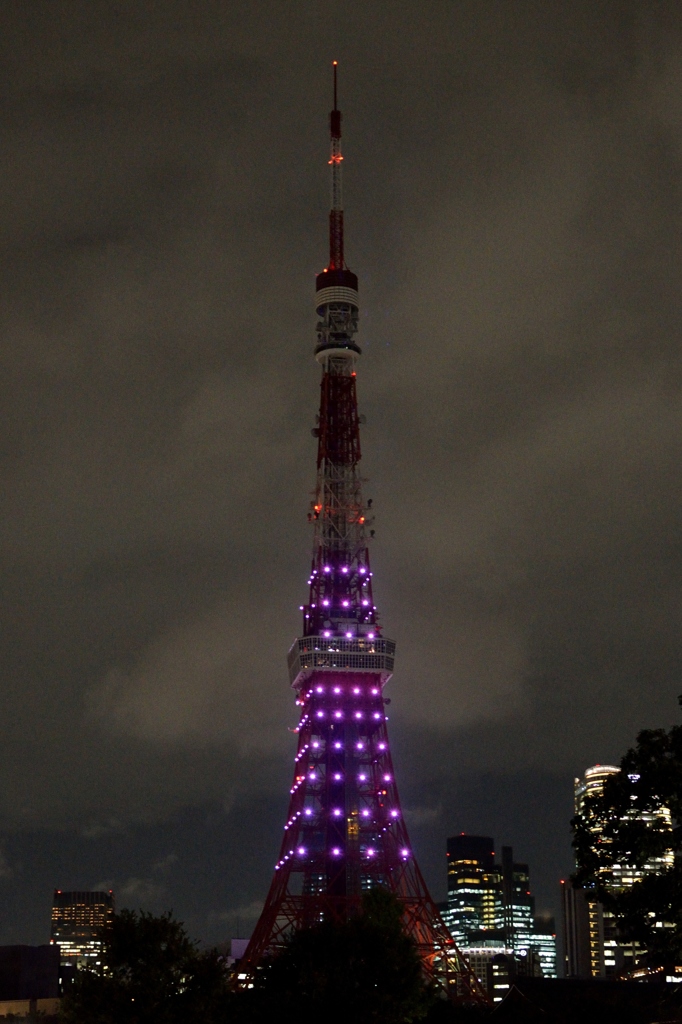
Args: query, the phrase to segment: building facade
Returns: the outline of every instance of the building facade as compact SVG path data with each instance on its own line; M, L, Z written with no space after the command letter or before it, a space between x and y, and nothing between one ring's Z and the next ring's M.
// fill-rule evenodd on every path
M463 834L447 839L448 889L447 901L442 907L442 913L454 939L470 962L479 979L490 991L491 965L495 957L513 957L519 970L531 975L536 970L545 977L556 977L556 937L553 918L535 916L534 899L531 894L528 865L514 861L512 847L502 847L500 864L496 861L493 838Z
M497 894L501 884L501 875L495 861L494 843L491 837L462 835L447 839L448 895L443 914L451 934L459 945L466 944L468 935L483 929L489 930L497 928L496 917Z
M562 912L566 978L614 978L632 971L643 951L636 943L622 941L619 935L614 915L586 889L574 889L568 882L562 882ZM596 765L586 769L583 777L574 779L574 804L576 816L584 814L587 800L602 793L608 777L620 773L620 768L612 765ZM627 888L648 874L658 873L673 866L674 855L672 850L659 857L652 858L639 869L627 863L613 865L609 884L615 891ZM671 816L668 808L661 808L656 815L648 813L638 815L641 819L671 829ZM597 841L601 830L596 824L592 830Z
M102 965L103 935L105 929L112 919L114 911L114 898L112 891L70 891L54 890L50 943L59 945L61 965L75 968L97 969Z

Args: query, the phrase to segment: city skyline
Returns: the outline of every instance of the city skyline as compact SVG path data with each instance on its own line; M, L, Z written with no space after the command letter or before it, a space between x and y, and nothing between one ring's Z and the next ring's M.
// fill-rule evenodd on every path
M448 895L440 911L461 951L482 969L478 976L482 982L494 955L512 955L519 964L527 957L534 956L544 977L554 978L558 977L556 926L553 916L536 914L535 901L531 887L529 865L515 860L512 847L502 845L500 861L496 858L493 838L462 833L447 839ZM485 983L492 984L490 976Z
M211 0L138 6L94 0L80 16L70 5L7 5L0 14L0 65L3 75L0 235L3 479L0 543L4 749L0 841L1 943L44 941L53 888L115 891L120 906L174 909L196 937L212 943L253 927L276 860L296 724L283 655L297 634L309 537L305 526L318 383L309 357L314 279L327 257L319 231L329 204L322 176L328 61L341 62L353 173L348 185L349 264L361 275L365 494L373 499L377 601L402 654L391 685L391 739L411 841L435 899L443 899L442 838L460 832L501 837L532 865L539 911L559 912L558 880L570 873L571 780L595 762L616 762L641 728L671 725L678 717L680 564L675 536L679 509L679 154L682 150L676 83L682 60L682 18L677 5L497 3L493 18L476 2L386 5L318 3L314 13L263 1L244 11Z

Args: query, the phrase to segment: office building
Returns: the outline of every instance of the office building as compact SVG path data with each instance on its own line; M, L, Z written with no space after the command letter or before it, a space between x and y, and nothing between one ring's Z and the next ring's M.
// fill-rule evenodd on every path
M582 815L585 810L585 802L587 798L602 794L605 783L609 777L620 772L620 768L609 765L596 765L586 770L583 779L574 779L574 802L576 815ZM668 850L663 856L651 858L639 869L628 863L612 865L612 886L616 889L626 888L646 875L658 873L673 866L674 857L673 850ZM633 808L630 817L653 824L668 831L672 828L671 814L668 808L662 807L655 814L650 812L638 812ZM596 825L592 830L597 837L600 832Z
M635 943L625 941L619 936L614 915L586 889L574 889L569 882L562 882L562 912L566 978L614 978L632 971L644 951ZM674 855L671 849L661 856L652 858L639 869L627 863L613 864L608 885L617 891L627 888L648 874L658 873L672 866ZM585 813L587 798L601 795L608 777L621 772L618 767L611 765L595 765L586 770L583 777L574 779L574 803L576 816ZM656 813L639 813L633 809L632 814L667 830L671 829L671 816L668 808L662 808ZM596 823L592 829L596 843L599 838L600 828Z
M52 922L50 942L59 946L62 967L83 968L95 969L102 965L103 935L105 928L112 920L114 909L114 900L112 891L69 891L55 890L52 911Z
M564 977L586 979L592 977L590 949L590 905L588 899L588 892L582 888L574 888L569 881L561 880L562 933L564 952Z
M495 864L494 842L491 837L461 835L447 839L448 898L443 914L451 934L458 944L466 945L468 933L483 929L494 929L496 925L496 894L501 883L501 876Z
M556 977L556 938L553 918L536 916L530 886L528 865L514 861L512 847L502 847L501 863L496 862L493 838L461 834L447 840L448 886L447 902L442 905L442 914L454 938L482 983L491 992L491 965L496 957L512 957L526 976L537 969L546 977Z
M557 946L555 918L549 914L533 915L533 927L528 937L528 950L536 954L544 977L557 978Z

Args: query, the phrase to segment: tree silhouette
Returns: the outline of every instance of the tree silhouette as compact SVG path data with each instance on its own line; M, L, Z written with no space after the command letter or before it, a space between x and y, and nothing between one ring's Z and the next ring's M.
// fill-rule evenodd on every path
M252 1000L254 1016L282 1021L294 1020L306 1024L318 1021L360 1024L398 1024L422 1019L436 1000L434 989L423 979L420 960L414 943L402 930L400 903L384 889L374 889L364 894L361 914L346 923L324 922L312 928L299 930L290 939L284 951L267 965L258 978Z
M65 1024L182 1024L195 1020L204 1024L221 1024L230 1017L234 997L230 991L224 965L215 952L200 952L187 935L181 922L175 921L170 913L157 917L147 913L124 910L114 916L111 924L103 936L105 944L102 971L79 971L73 988L64 1001L61 1017Z

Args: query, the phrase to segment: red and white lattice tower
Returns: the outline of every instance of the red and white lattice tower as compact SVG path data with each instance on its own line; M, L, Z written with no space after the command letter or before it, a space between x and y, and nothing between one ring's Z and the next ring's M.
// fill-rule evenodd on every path
M334 63L334 108L330 115L332 200L329 223L330 263L316 278L317 340L315 355L322 371L318 426L317 485L309 516L315 530L308 604L303 607L303 635L293 643L288 659L291 683L301 710L291 798L281 851L265 906L240 965L242 978L248 978L263 959L277 953L289 932L330 918L343 922L359 911L363 891L379 885L388 888L402 902L404 926L417 943L426 974L465 998L487 1001L479 983L456 947L431 898L412 851L401 809L389 745L383 688L393 673L395 643L383 635L374 602L367 536L371 515L363 497L358 466L361 456L356 390L356 367L361 351L355 339L358 326L358 281L344 262L343 219L341 188L341 112L337 109L336 67Z

